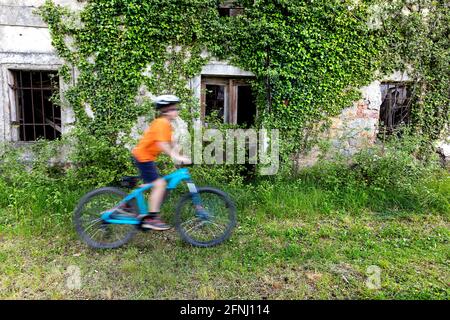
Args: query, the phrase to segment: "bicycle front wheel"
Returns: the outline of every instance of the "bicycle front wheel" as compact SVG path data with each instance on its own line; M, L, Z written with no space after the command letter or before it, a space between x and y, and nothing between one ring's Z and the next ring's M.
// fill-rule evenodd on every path
M104 249L111 248L116 248L126 243L136 234L137 230L134 225L126 224L109 224L104 222L101 218L102 213L115 207L128 194L119 189L111 187L105 187L87 193L80 201L74 213L73 220L76 231L80 237L85 243L94 248ZM128 206L130 211L130 215L135 214L136 210L134 203L129 203Z
M229 238L236 224L236 208L233 202L225 192L214 188L206 187L196 189L200 195L202 204L200 209L192 203L192 194L186 194L180 200L177 206L175 216L175 223L176 229L181 236L183 240L194 246L201 247L209 247L217 245L221 243Z

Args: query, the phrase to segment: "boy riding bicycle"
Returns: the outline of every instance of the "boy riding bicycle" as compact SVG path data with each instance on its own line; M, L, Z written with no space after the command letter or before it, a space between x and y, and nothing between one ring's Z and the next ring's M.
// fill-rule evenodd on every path
M174 143L172 143L172 127L170 122L178 116L178 109L177 105L181 100L173 95L162 95L155 98L155 106L160 115L150 123L150 125L146 130L136 146L132 151L136 167L139 169L140 175L144 183L153 183L154 185L148 200L150 209L149 216L143 219L141 227L156 230L166 230L172 228L160 219L160 207L164 197L167 182L159 176L155 162L160 153L163 152L168 155L174 160L184 163L190 163L190 159L179 154L176 149Z

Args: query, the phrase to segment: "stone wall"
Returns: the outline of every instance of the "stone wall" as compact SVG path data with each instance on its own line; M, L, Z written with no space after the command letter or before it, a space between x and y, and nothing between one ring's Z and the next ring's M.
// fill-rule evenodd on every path
M333 148L337 149L344 155L352 155L362 148L367 147L375 142L378 129L378 121L380 112L381 98L380 81L375 81L368 86L361 89L363 97L364 98L354 103L352 107L344 109L340 116L333 118L331 127L328 133L328 137Z
M320 147L314 147L310 152L301 154L296 158L296 164L298 168L308 167L313 165L322 157L329 158L337 154L345 156L351 156L360 150L374 144L377 138L381 103L382 105L381 86L382 82L386 81L399 82L411 80L406 72L396 72L391 75L380 80L376 80L367 86L361 88L362 99L354 102L352 106L344 109L340 115L331 119L331 125L328 131L323 134L320 139L327 142L330 148L325 148L326 155Z
M447 168L450 169L450 130L448 129L447 128L447 133L449 134L446 139L437 142L436 145L437 152L440 156L442 165Z
M33 11L46 0L2 0L0 6L0 141L16 141L17 137L11 124L11 111L15 106L14 96L9 85L12 77L11 70L57 70L62 63L51 44L51 38L46 24ZM381 102L381 81L374 81L368 86L361 88L362 99L345 109L339 116L332 119L330 128L322 138L327 141L331 148L326 154L339 153L346 156L351 156L359 150L376 142ZM187 85L193 91L195 96L200 99L201 76L249 77L251 73L233 66L224 61L212 60L204 66L200 74L189 81ZM313 165L323 155L317 146L310 153L300 155L297 159L298 167ZM71 108L63 104L62 115L62 125L63 133L69 132L71 123L75 120ZM72 0L53 0L57 3L68 7L73 10L80 10L84 6L83 2ZM148 124L148 119L142 116L130 136L137 138ZM397 72L382 81L408 81L408 76L404 73ZM448 145L444 142L439 145L445 158L449 158ZM147 92L138 92L137 97L141 95L148 99L152 96ZM177 127L182 131L186 130L184 123L178 123ZM61 88L62 98L67 85L61 82Z

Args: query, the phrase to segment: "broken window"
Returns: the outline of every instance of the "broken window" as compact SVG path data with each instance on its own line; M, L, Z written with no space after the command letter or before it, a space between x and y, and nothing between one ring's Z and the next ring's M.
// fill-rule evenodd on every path
M210 120L215 119L222 123L237 124L247 128L253 126L256 115L256 107L252 90L250 85L245 79L227 78L218 78L206 77L202 79L202 119L205 123Z
M211 117L213 116L226 121L224 117L225 113L224 114L225 108L225 86L223 85L206 84L205 112L205 117Z
M53 71L27 71L20 70L13 71L14 79L13 89L16 103L15 104L16 108L12 113L12 124L18 126L18 139L21 141L34 141L40 138L51 140L55 139L61 136L61 111L60 106L54 104L51 100L53 93L59 91L59 83L57 74Z
M381 84L382 103L380 109L380 133L391 134L395 131L396 128L403 124L408 124L410 119L411 89L407 83L401 82L386 82Z
M231 0L227 1L223 1L223 3L218 6L219 16L224 17L236 16L242 13L244 8L237 5L235 0Z

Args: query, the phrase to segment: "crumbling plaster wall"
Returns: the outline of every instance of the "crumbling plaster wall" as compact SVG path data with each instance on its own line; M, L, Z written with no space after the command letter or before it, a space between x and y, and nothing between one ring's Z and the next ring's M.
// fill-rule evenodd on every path
M382 103L381 88L382 82L398 82L409 81L410 79L406 72L396 72L387 77L380 77L382 80L376 80L364 87L360 89L362 98L354 102L352 106L344 109L339 116L331 118L331 127L321 136L321 140L329 142L329 148L324 150L318 147L313 147L311 151L299 155L296 161L299 168L311 166L315 164L321 156L326 158L336 154L340 154L346 156L351 156L360 150L374 144L376 142L379 126L380 108Z
M13 80L12 70L58 70L62 63L61 59L57 56L55 50L52 45L49 31L46 24L42 20L34 11L46 1L44 0L2 0L0 3L0 140L5 141L17 141L17 128L12 125L11 120L12 113L15 107L14 93L11 87ZM73 112L67 105L63 105L62 112L62 127L63 133L67 132L70 128L70 124L74 121ZM77 1L69 0L57 0L54 2L68 7L74 10L78 10L82 8L83 4ZM68 85L60 81L60 89L62 94Z

